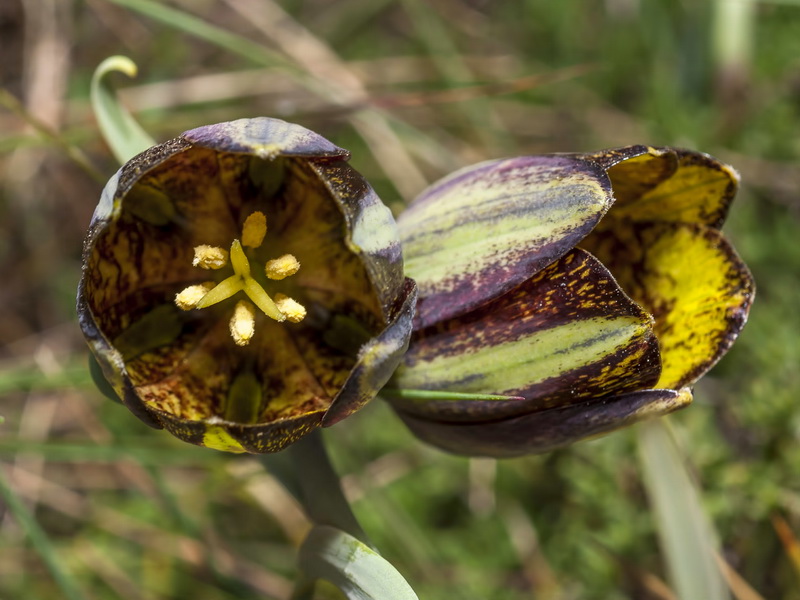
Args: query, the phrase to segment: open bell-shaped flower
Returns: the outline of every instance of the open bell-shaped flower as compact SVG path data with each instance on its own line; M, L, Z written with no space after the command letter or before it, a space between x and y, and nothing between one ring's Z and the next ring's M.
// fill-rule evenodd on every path
M405 423L420 438L445 450L468 455L511 456L542 452L686 406L693 399L690 386L726 352L745 323L755 290L751 274L719 231L739 183L735 171L706 155L676 149L633 146L586 155L529 156L483 163L463 169L428 188L399 218L407 274L418 282L420 293L411 346L389 387L407 391L385 394ZM497 399L476 399L458 394L499 395Z
M317 427L335 423L367 403L390 377L408 344L416 293L413 282L404 278L396 223L367 182L346 163L349 153L307 129L278 120L257 118L200 127L148 150L126 163L105 187L85 242L83 272L78 293L78 311L81 327L106 379L127 407L150 426L165 428L182 440L219 449L260 453L278 451Z

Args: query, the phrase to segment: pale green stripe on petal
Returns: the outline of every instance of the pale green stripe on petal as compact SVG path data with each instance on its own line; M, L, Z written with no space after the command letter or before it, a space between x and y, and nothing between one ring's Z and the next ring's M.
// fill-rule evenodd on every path
M614 354L631 339L644 335L648 328L632 316L610 319L596 318L571 322L524 337L518 340L495 345L479 345L480 337L476 337L476 346L462 353L441 356L403 369L396 382L403 387L411 389L433 387L437 389L476 393L491 391L500 394L531 387L580 367L595 364Z
M656 382L660 373L658 343L653 332L653 320L643 309L624 294L605 267L592 255L580 249L574 249L513 290L469 313L417 332L407 353L390 386L394 388L518 396L525 399L503 402L431 399L415 404L389 397L389 401L402 410L436 419L459 420L481 420L583 402L593 398L645 389Z
M385 205L376 203L365 206L357 216L352 226L351 241L360 251L371 254L383 252L389 246L396 243L398 236L396 224L390 210Z
M201 444L206 447L221 451L237 453L241 453L245 452L242 444L235 439L227 432L223 426L216 424L206 424Z
M524 239L536 240L543 246L581 222L584 215L565 206L516 215L504 220L490 216L478 216L476 221L462 222L458 215L442 215L442 220L438 225L442 228L426 238L417 238L404 245L407 273L418 281L426 282L435 291L447 289L449 279L456 273L461 277L479 277L488 267L488 257L498 258L504 253L511 254L517 252ZM504 207L488 201L483 207L487 215L500 215ZM498 262L494 268L498 268L502 263Z
M612 202L609 181L604 171L593 163L574 158L555 156L539 156L487 162L464 169L435 184L421 195L398 219L407 274L416 280L420 288L421 303L418 308L418 326L424 326L465 312L514 287L569 251L595 226Z

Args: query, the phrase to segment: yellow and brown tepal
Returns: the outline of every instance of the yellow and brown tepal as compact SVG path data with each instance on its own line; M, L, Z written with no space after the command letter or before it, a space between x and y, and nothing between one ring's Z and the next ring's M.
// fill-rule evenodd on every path
M749 271L719 231L737 189L738 177L731 168L704 154L671 149L634 146L592 154L521 157L478 164L453 174L426 190L398 220L407 272L420 287L412 344L390 385L396 391L386 396L409 428L421 439L447 450L468 455L510 456L544 451L616 429L647 417L668 413L692 402L690 386L726 352L745 323L755 288ZM498 399L475 400L454 393L498 395ZM434 394L407 393L402 390L428 390Z
M405 279L396 222L365 180L346 163L349 153L307 129L274 119L258 118L200 127L146 151L125 164L106 186L94 215L84 249L84 267L78 293L78 311L81 327L105 376L125 405L148 425L164 428L185 441L224 450L260 453L278 451L315 428L336 423L372 399L389 378L408 347L416 292L413 282Z

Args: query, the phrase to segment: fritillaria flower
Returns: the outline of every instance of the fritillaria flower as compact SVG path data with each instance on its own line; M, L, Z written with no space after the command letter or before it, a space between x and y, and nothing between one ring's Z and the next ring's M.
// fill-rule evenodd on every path
M166 429L184 441L224 450L260 453L278 451L315 428L335 423L367 403L387 381L408 345L416 291L412 281L405 280L395 220L363 178L345 162L350 154L307 129L274 119L258 118L200 127L150 149L127 162L107 184L93 218L84 249L84 267L77 297L80 324L101 369L124 404L148 425Z
M390 387L426 393L387 393L397 413L418 437L448 451L470 455L509 456L545 451L684 407L692 401L691 385L725 354L743 326L755 291L752 277L720 230L738 186L738 176L731 168L706 155L674 149L635 146L584 155L529 156L478 164L453 174L426 190L399 219L407 274L418 282L420 293L412 343ZM499 396L480 400L459 394Z

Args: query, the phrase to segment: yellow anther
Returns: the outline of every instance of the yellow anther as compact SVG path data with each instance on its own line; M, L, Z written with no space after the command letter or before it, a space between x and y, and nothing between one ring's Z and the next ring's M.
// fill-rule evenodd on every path
M255 329L255 308L252 303L245 300L239 300L236 305L234 312L229 324L231 336L236 344L240 346L244 346L248 344L254 335Z
M199 245L194 248L194 253L193 266L208 269L219 269L227 265L228 261L228 252L223 248L206 245Z
M266 216L261 211L257 211L250 214L246 219L243 225L241 244L251 248L258 248L262 243L267 231L267 227Z
M281 280L297 273L300 268L300 264L292 254L286 254L278 258L266 262L265 269L266 276L270 279L275 280Z
M305 307L293 299L282 294L279 293L275 295L275 304L278 308L290 322L297 323L303 320L307 313Z
M182 310L187 311L196 308L201 299L215 286L215 282L204 282L204 283L189 286L180 292L175 297L175 304Z

